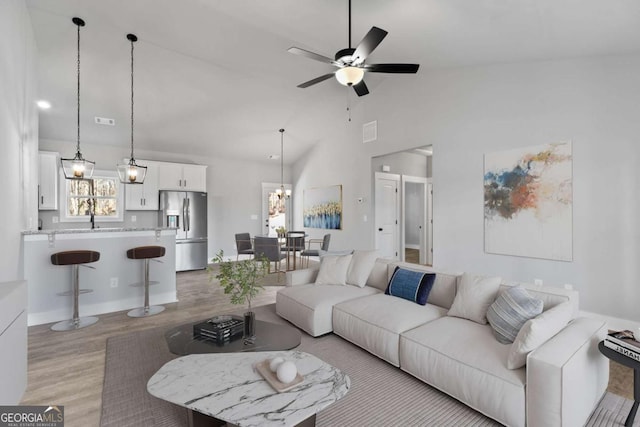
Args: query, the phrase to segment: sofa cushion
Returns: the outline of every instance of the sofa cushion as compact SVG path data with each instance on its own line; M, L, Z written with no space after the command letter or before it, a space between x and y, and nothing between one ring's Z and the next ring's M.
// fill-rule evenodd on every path
M501 281L501 277L491 277L477 276L465 273L463 273L455 298L448 315L471 320L477 323L483 324L487 324L486 314L489 307L495 300Z
M355 250L352 255L352 258L347 272L346 283L355 286L364 287L374 266L375 265L378 253L376 250Z
M494 339L489 325L483 325L460 318L445 316L401 334L399 352L401 369L456 398L471 407L506 425L513 426L525 426L525 390L526 372L524 368L517 370L507 370L506 363L509 346L501 344Z
M335 305L333 311L333 323L334 333L354 343L395 366L399 366L399 337L401 333L443 316L446 314L446 309L433 305L422 306L400 298L382 294L377 294L348 301Z
M387 272L389 264L393 262L393 260L382 258L377 258L375 262L366 284L368 286L374 287L382 291L385 291L388 285L388 276Z
M421 305L425 305L429 294L433 285L435 277L435 273L419 272L396 267L387 287L385 294L405 299Z
M377 289L366 286L362 288L351 286L319 285L310 284L289 287L279 290L276 296L276 313L313 336L323 335L332 331L332 309L335 304L352 299L382 292Z
M517 369L525 366L527 355L562 330L571 319L572 313L572 306L570 302L564 302L544 312L535 318L528 320L520 330L514 342L510 348L507 363L508 369Z
M388 265L387 272L387 284L390 279L394 271L396 266L415 271L436 273L434 284L427 300L428 304L434 304L446 308L450 308L455 298L457 285L462 273L449 273L434 269L431 267L403 262L393 262Z
M353 255L349 254L347 255L326 255L321 257L321 262L320 267L315 284L320 285L346 285L347 272Z
M541 300L531 297L527 291L521 286L514 286L500 292L497 298L487 312L487 319L493 330L495 336L498 341L504 344L511 344L526 321L540 314L543 309L543 303Z

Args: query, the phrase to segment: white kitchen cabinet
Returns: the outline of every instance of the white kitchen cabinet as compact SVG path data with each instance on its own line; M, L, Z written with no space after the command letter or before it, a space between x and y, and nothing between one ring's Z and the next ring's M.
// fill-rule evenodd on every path
M158 162L158 186L159 190L197 191L206 192L206 166L202 165L183 164Z
M125 210L158 210L159 206L158 185L158 162L143 160L136 160L138 164L148 167L143 184L130 184L124 185L125 189ZM128 158L124 160L128 163Z
M39 210L58 210L58 178L59 156L57 152L50 152L40 151L38 154L39 164L38 187L38 206Z

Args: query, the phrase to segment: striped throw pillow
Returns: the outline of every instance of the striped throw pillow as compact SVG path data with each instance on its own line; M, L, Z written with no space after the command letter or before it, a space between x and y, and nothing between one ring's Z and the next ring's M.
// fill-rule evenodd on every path
M396 267L387 287L385 294L391 295L411 301L422 305L426 305L429 294L433 286L436 274L432 273L422 272L404 269L399 267Z
M542 313L543 307L543 301L532 297L529 294L522 286L514 286L501 292L489 309L487 313L487 319L493 330L496 338L500 343L507 344L513 343L518 333L526 322Z

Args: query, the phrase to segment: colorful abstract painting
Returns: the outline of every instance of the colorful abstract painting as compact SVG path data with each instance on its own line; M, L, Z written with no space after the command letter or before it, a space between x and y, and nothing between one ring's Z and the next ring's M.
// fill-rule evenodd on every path
M484 155L484 207L485 229L485 252L490 253L568 261L572 261L572 151L570 142L528 147Z
M333 186L321 188L305 189L303 195L303 225L307 228L334 229L342 229L342 185Z

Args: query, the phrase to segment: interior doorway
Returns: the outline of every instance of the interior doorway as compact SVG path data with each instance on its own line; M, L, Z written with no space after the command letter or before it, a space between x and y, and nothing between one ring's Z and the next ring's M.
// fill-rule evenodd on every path
M275 183L262 183L262 202L263 236L277 237L277 230L281 227L288 231L291 227L292 215L290 211L291 203L291 198L279 197L278 191L282 185ZM285 184L285 190L291 190L291 184Z
M382 256L418 264L433 265L433 199L431 166L432 162L432 146L426 146L372 158L372 169L374 173L374 195L375 237L376 247ZM395 236L391 231L392 224L389 217L395 211ZM391 197L392 182L396 182L395 197Z

